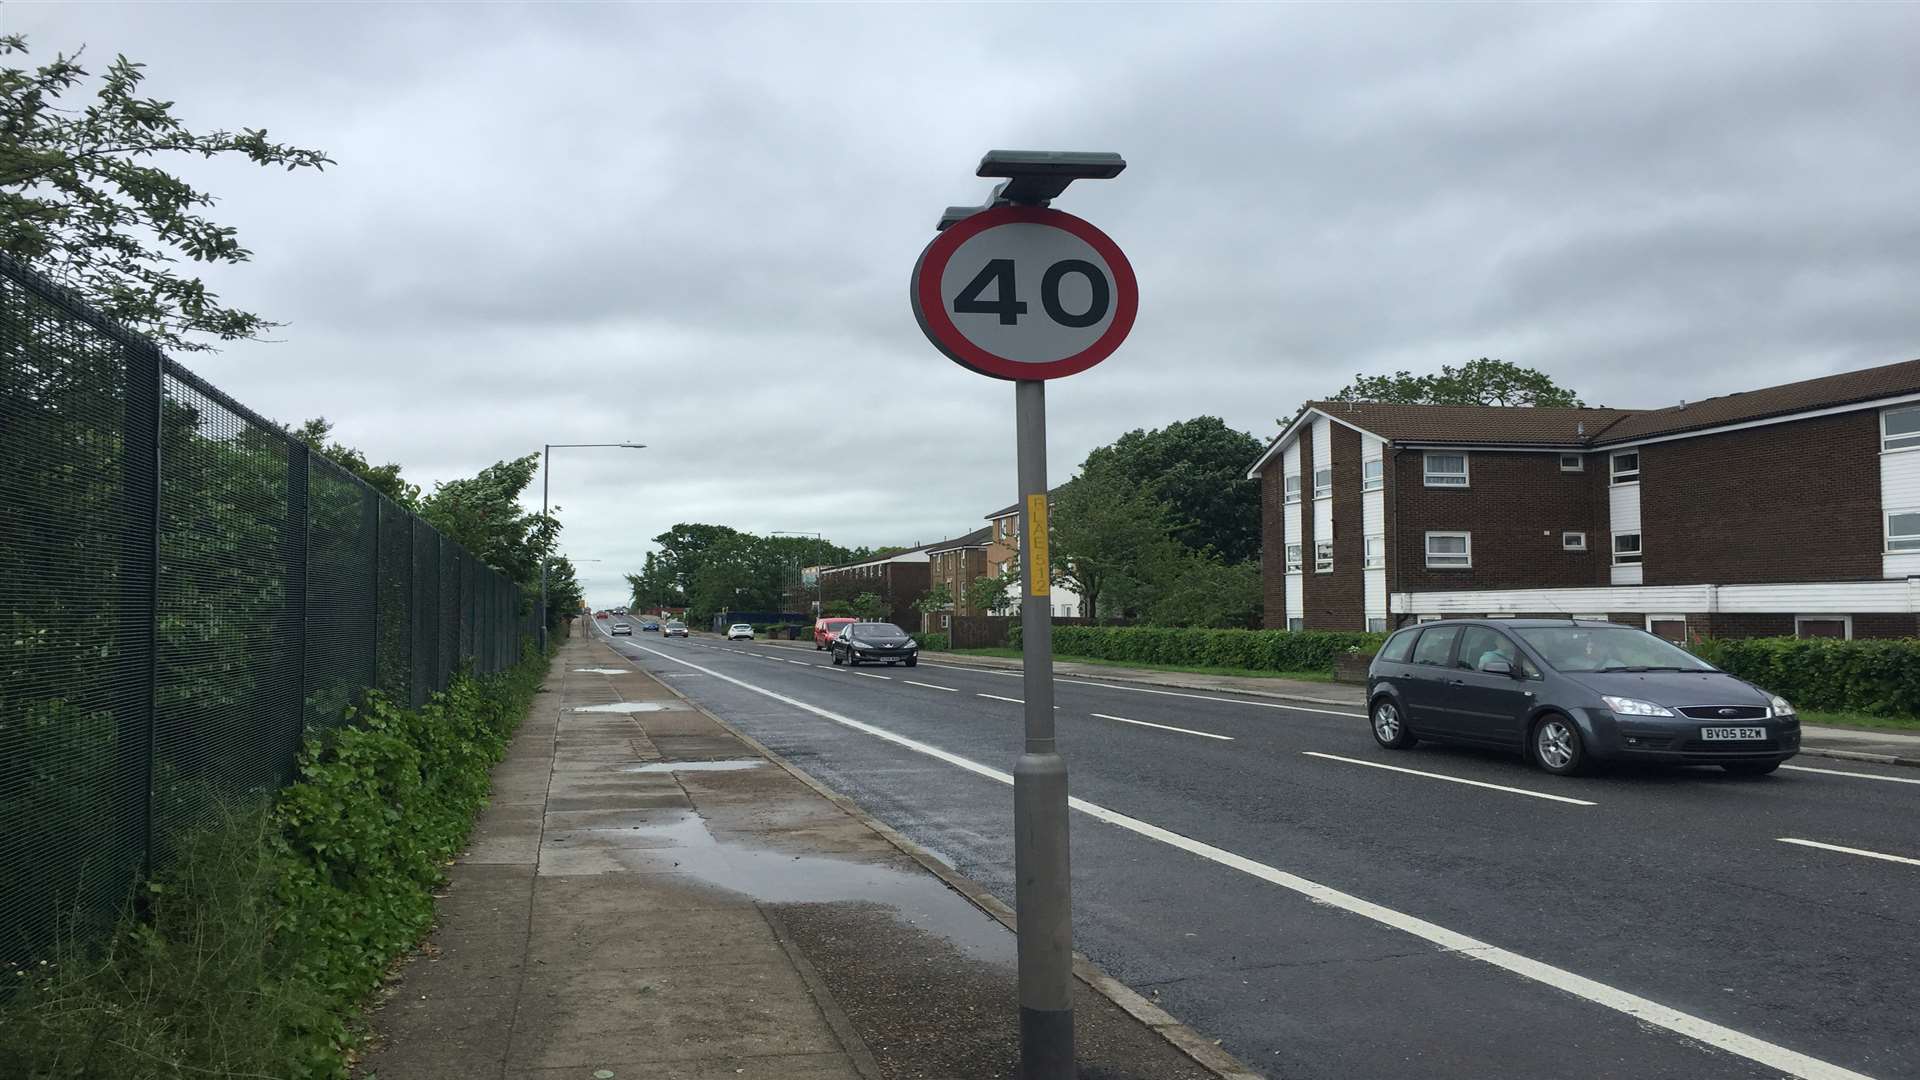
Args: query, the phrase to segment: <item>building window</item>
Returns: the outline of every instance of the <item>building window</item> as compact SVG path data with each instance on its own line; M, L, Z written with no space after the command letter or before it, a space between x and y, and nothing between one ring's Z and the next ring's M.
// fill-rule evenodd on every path
M1385 539L1383 535L1365 537L1365 551L1364 568L1382 568L1385 564Z
M1430 487L1468 487L1468 467L1466 455L1453 453L1429 453L1424 455L1424 484Z
M1646 617L1645 629L1654 635L1675 644L1685 644L1687 640L1687 623L1685 614L1651 614Z
M1287 629L1291 632L1298 632L1304 630L1304 618L1292 617L1287 620Z
M1362 491L1382 490L1384 482L1384 460L1378 458L1366 460L1362 464L1363 468Z
M1427 532L1425 536L1426 566L1430 568L1471 568L1470 532Z
M1615 485L1638 482L1640 475L1640 456L1637 450L1615 452L1611 456L1611 482Z
M1285 545L1285 571L1291 573L1302 571L1303 545L1296 543Z
M1369 617L1367 620L1367 631L1371 633L1384 633L1387 629L1387 619L1384 617Z
M1587 542L1586 533L1581 531L1567 531L1562 533L1562 539L1563 549L1569 551L1579 551L1583 552L1587 550Z
M1442 620L1445 616L1438 614L1425 614L1417 616L1416 623L1421 624L1435 622Z
M1920 551L1920 510L1893 510L1886 513L1886 548L1887 552L1910 551Z
M1851 640L1851 617L1844 615L1801 615L1794 618L1794 637L1799 638L1826 638L1844 640Z
M1576 473L1584 471L1584 456L1576 453L1564 453L1559 455L1559 468L1562 473Z
M1920 448L1920 406L1886 410L1881 414L1883 434L1883 450L1889 451Z
M1612 539L1613 544L1612 561L1613 565L1636 565L1642 562L1642 539L1640 531L1614 533Z
M1328 467L1314 470L1314 495L1315 499L1331 497L1332 492L1332 469Z
M1297 474L1285 476L1283 482L1283 504L1298 504L1301 500L1301 477Z
M1333 568L1333 540L1320 540L1315 543L1316 553L1316 571L1321 573L1330 572Z

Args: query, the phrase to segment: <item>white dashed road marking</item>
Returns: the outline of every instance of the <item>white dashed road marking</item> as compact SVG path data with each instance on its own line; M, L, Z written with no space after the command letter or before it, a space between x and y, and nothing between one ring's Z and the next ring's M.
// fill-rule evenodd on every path
M1585 806L1598 805L1590 801L1526 789L1507 786L1407 768L1313 751L1303 751L1303 755L1456 783L1574 805Z
M1129 724L1226 741L1233 741L1233 737L1156 723L1137 720L1108 714L1092 713L1093 716Z
M1920 866L1920 858L1901 856L1795 838L1777 838L1779 842L1904 864Z

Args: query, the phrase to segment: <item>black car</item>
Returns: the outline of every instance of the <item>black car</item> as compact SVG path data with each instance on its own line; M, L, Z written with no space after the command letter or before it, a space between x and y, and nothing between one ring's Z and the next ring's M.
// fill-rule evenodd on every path
M854 666L868 662L903 663L909 667L917 666L919 646L908 634L893 624L876 622L855 622L845 627L831 642L832 663Z
M1405 749L1423 738L1523 751L1540 768L1556 774L1573 774L1595 761L1640 760L1688 764L1715 764L1740 775L1768 774L1799 750L1800 722L1787 701L1722 671L1658 637L1632 627L1587 620L1442 620L1403 629L1390 637L1372 663L1368 680L1369 715L1374 736L1384 748Z

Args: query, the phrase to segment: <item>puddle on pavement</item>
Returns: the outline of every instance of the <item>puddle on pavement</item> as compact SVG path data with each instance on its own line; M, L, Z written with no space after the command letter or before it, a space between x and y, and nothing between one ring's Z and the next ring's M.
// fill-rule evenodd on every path
M657 702L633 702L629 701L587 706L573 706L570 711L576 713L627 713L661 711L667 706Z
M621 675L630 673L627 669L591 668L581 668L579 669L572 669L574 673L585 673L605 675Z
M757 768L765 764L763 758L734 760L680 761L651 763L646 765L625 767L620 771L628 773L718 772L737 771Z
M907 926L942 937L976 959L996 963L1012 963L1015 957L1015 936L933 875L917 868L910 870L869 862L812 855L795 855L716 838L696 812L689 812L633 830L663 841L655 854L674 863L672 870L767 903L867 902L888 908Z

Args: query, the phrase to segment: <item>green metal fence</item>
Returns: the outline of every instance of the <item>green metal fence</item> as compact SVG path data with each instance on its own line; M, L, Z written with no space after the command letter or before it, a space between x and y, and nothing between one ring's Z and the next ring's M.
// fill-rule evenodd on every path
M164 859L166 837L206 819L223 796L273 790L288 783L305 734L335 726L369 688L420 705L464 666L485 674L509 667L538 623L537 605L516 586L409 512L32 271L0 255L0 975L43 954L58 932L86 933L117 916L136 882Z

